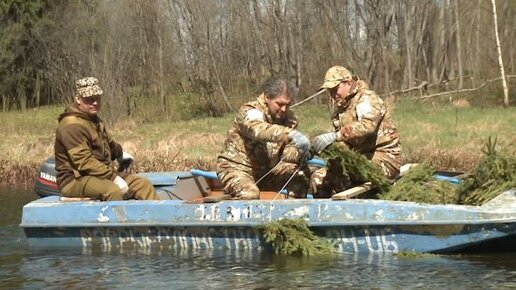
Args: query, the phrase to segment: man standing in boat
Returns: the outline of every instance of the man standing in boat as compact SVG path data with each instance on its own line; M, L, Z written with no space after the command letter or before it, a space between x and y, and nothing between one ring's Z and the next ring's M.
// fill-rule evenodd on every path
M233 197L244 199L258 199L260 190L268 190L279 191L286 185L289 195L295 197L306 197L309 172L307 166L304 166L308 157L310 145L309 139L296 129L298 122L297 118L290 108L295 92L295 87L287 80L283 78L272 78L263 85L263 93L254 101L249 102L241 106L226 139L223 151L218 157L217 168L217 174L224 187L225 192Z
M85 197L103 200L122 200L127 199L160 200L153 187L147 179L134 175L118 173L113 162L117 158L122 168L124 163L130 163L133 157L122 151L121 145L115 142L107 131L103 122L97 115L100 110L102 91L96 78L88 77L75 82L75 95L73 101L58 118L59 122L56 132L55 151L57 181L61 195L65 197Z
M389 111L382 99L373 91L368 89L367 83L352 75L349 70L341 66L333 66L326 72L323 84L320 88L327 91L335 104L331 119L335 131L319 135L313 139L312 145L315 152L319 153L334 142L341 142L350 148L364 155L382 170L386 177L393 179L399 174L401 159L401 146L399 140L399 133L392 120ZM325 167L314 172L311 177L310 184L312 192L316 195L326 195L334 189L327 187L339 183L324 179L331 178Z

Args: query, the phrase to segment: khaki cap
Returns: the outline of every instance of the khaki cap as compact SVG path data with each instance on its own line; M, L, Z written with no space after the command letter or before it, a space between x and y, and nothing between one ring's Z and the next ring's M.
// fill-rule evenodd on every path
M103 91L102 90L98 84L99 83L97 79L93 77L88 77L77 80L75 83L75 91L77 96L80 96L85 98L98 95L102 95Z
M320 89L328 89L336 87L338 84L344 81L347 81L352 79L352 77L351 73L347 69L342 66L334 66L329 69L328 70L325 75L323 84L321 85Z

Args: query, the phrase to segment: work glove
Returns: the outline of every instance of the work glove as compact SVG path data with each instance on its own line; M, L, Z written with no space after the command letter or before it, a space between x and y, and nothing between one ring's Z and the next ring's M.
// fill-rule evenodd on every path
M312 144L313 148L316 153L320 153L322 151L331 144L336 141L337 137L337 133L335 132L328 132L330 133L325 133L317 136L313 139L313 143Z
M127 170L131 165L134 159L134 157L130 154L126 152L123 152L122 156L117 159L118 163L119 163L118 172L122 172Z
M295 146L302 157L302 159L306 159L308 158L308 154L310 147L310 143L309 139L305 135L300 132L296 130L292 130L288 135L294 145Z
M126 181L121 177L117 175L114 180L113 182L120 188L123 194L126 194L128 191L128 185Z

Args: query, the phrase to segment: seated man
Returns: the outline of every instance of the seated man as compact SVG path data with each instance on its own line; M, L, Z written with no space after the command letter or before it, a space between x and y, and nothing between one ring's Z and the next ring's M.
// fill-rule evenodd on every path
M55 153L57 180L60 192L63 197L86 197L105 201L131 199L160 200L152 184L144 178L134 175L120 176L115 169L113 162L117 158L121 161L124 155L121 145L115 142L108 133L103 122L97 115L100 109L102 91L96 78L88 77L75 82L75 95L73 101L58 118L59 122L56 132Z
M319 88L327 90L335 104L331 119L335 131L316 136L313 141L314 152L319 153L334 142L341 142L350 148L364 155L381 169L386 177L393 179L399 174L401 159L400 153L401 149L398 131L391 118L390 114L383 101L374 91L370 90L365 82L353 77L347 69L341 66L333 66L326 73L323 85ZM336 189L322 188L330 184L339 184L325 179L327 174L327 168L322 168L313 173L311 180L311 189L315 196L323 194L327 195L329 190ZM340 187L337 191L345 190Z
M288 80L280 78L274 78L265 83L262 94L255 101L249 102L241 106L227 137L223 151L218 158L217 173L226 193L241 199L257 199L261 190L270 190L279 191L285 186L291 196L298 197L306 197L309 173L306 164L310 143L307 137L295 129L298 123L297 118L293 112L289 109L295 90Z

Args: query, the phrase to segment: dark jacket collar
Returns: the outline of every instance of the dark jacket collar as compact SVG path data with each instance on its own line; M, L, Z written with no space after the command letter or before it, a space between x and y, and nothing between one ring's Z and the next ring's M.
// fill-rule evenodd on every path
M59 121L68 116L75 116L95 123L99 123L103 121L97 116L91 116L81 111L76 103L73 103L73 104L67 107L63 113L59 115L58 120Z

